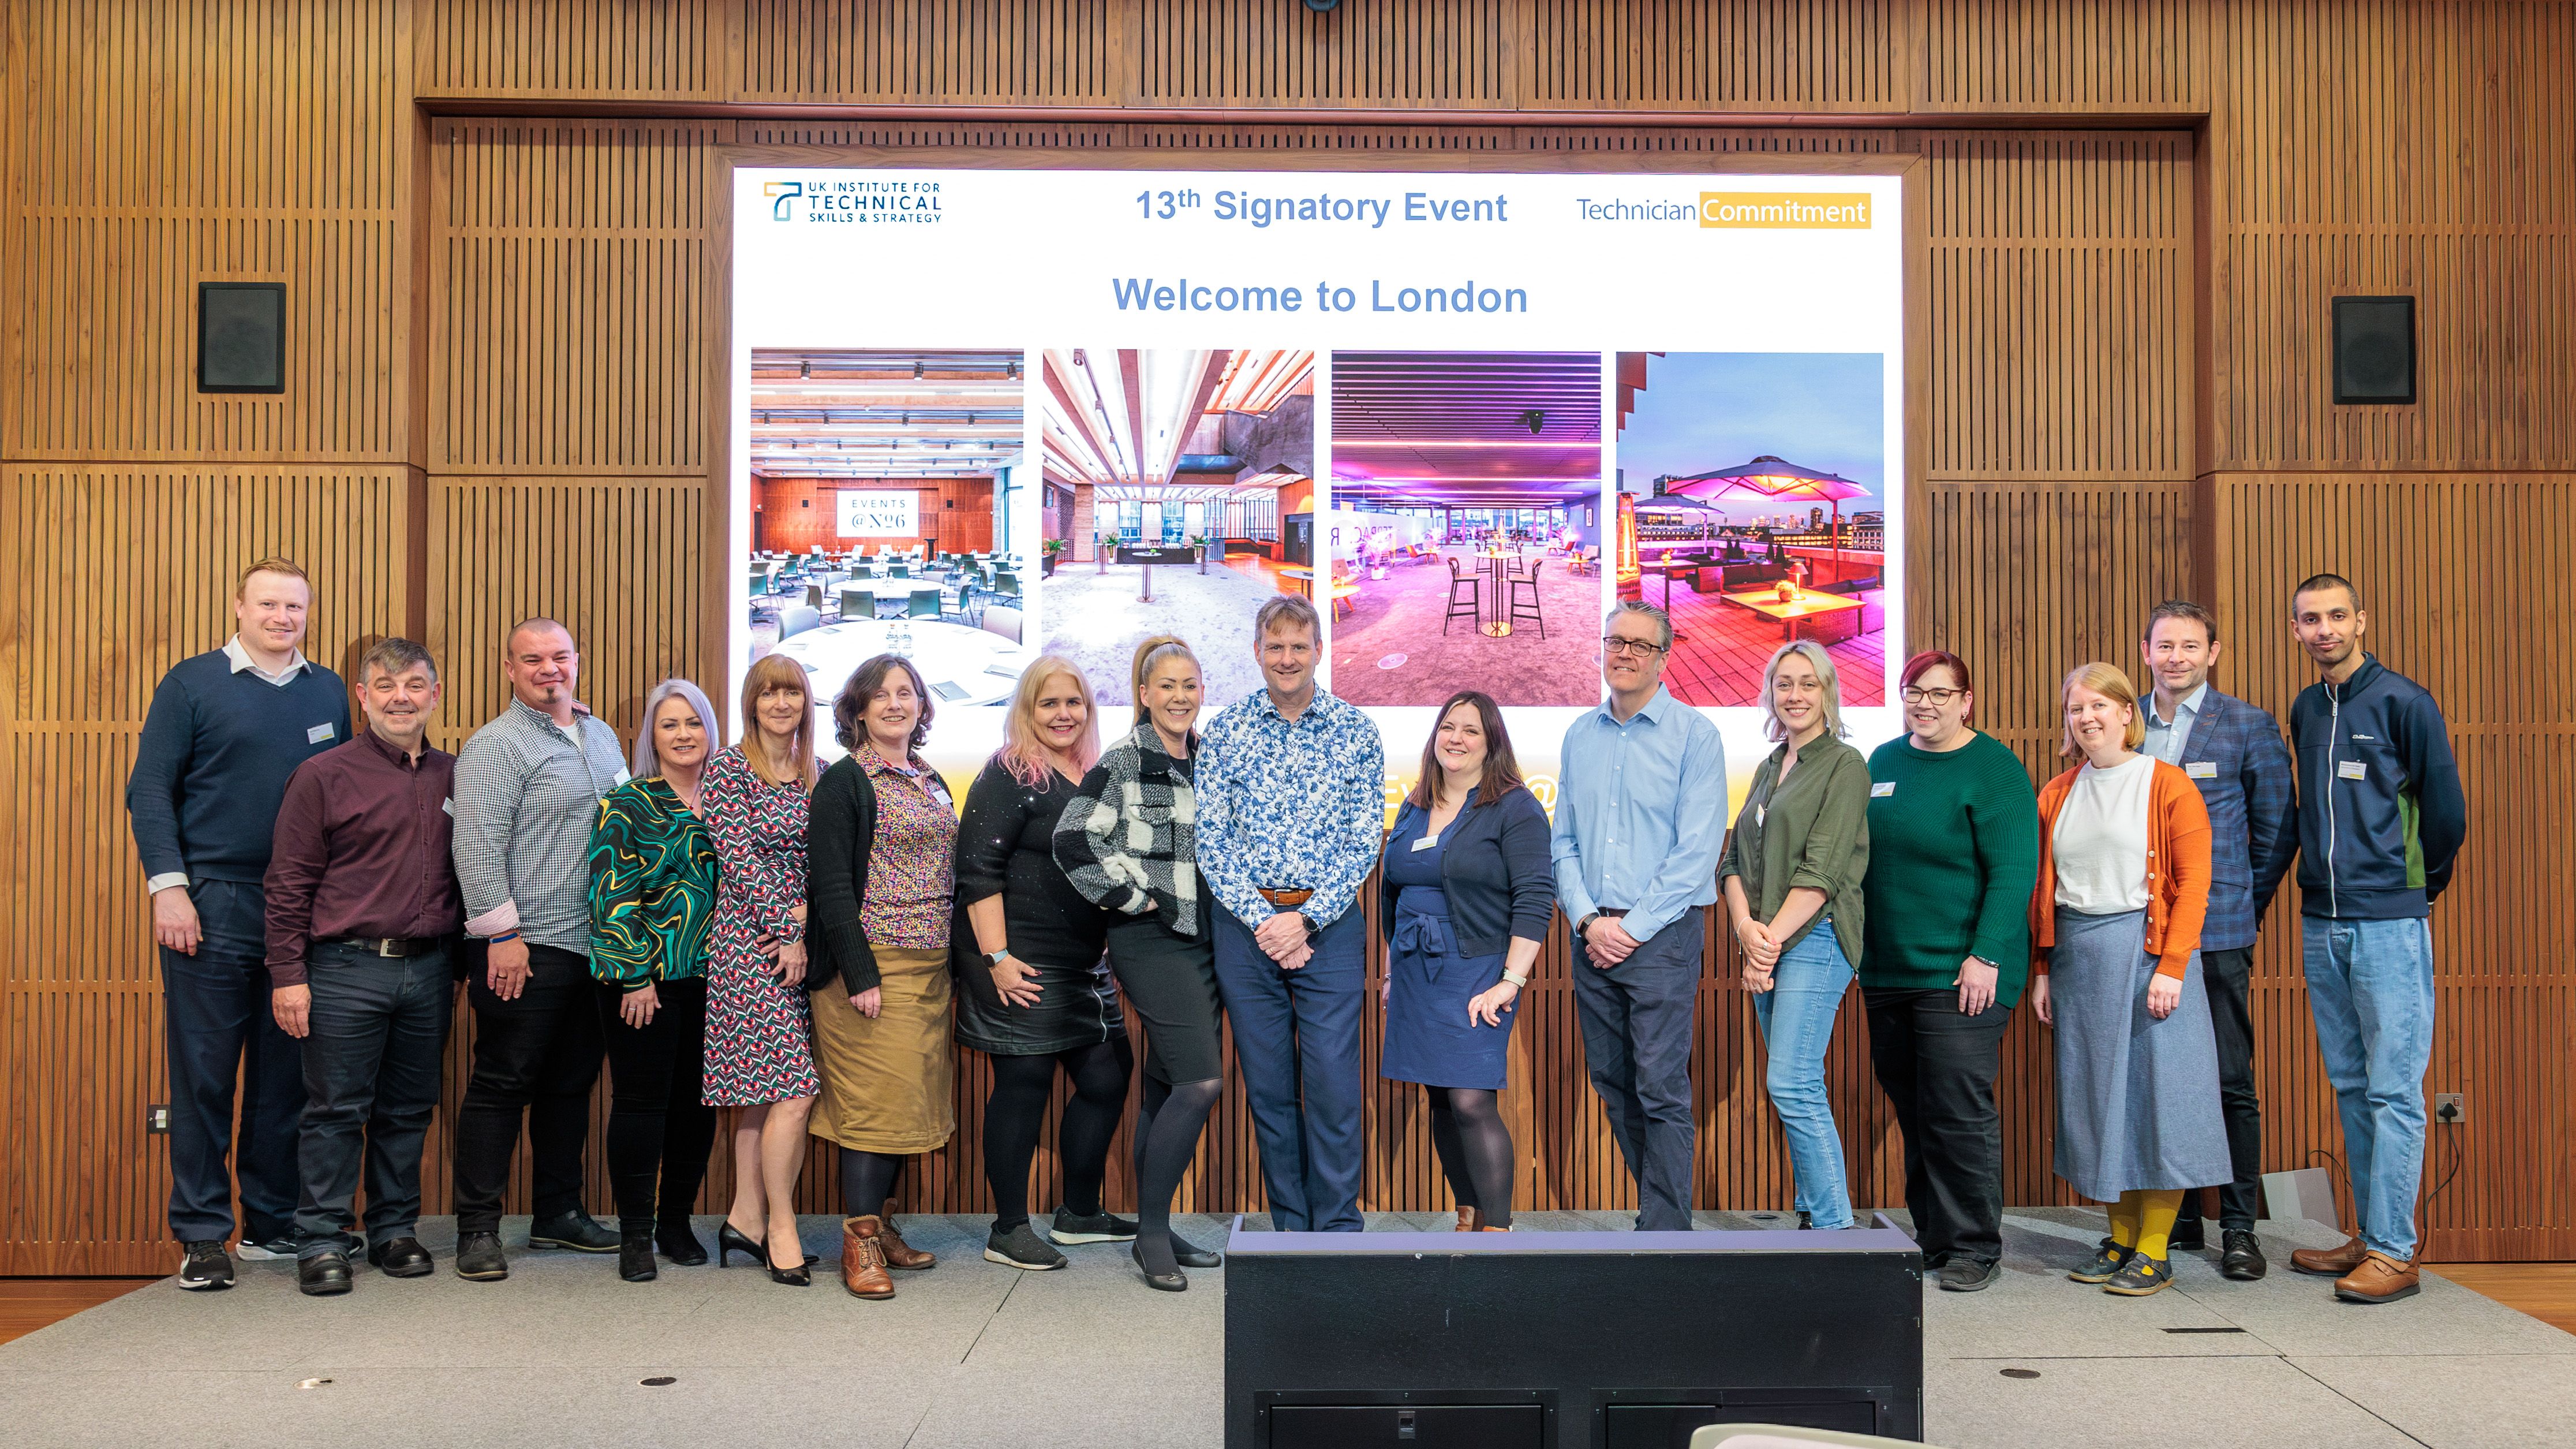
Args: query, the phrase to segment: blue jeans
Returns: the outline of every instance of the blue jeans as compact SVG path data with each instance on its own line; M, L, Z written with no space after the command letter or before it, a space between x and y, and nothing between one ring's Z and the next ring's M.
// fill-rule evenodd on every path
M1768 1055L1766 1088L1786 1132L1794 1177L1796 1210L1808 1213L1815 1229L1842 1229L1853 1225L1842 1150L1824 1080L1824 1064L1840 1002L1855 977L1828 918L1820 918L1809 933L1782 953L1774 974L1774 989L1754 996L1754 1009Z
M2359 1234L2367 1246L2400 1262L2412 1261L2417 1248L2416 1217L2427 1121L2424 1085L2432 1048L2435 1001L2429 923L2426 919L2352 920L2303 917L2303 967L2328 1078L2336 1093Z
M1211 900L1217 985L1230 1025L1254 1126L1269 1211L1277 1231L1362 1231L1358 1201L1365 1159L1364 1080L1360 1043L1364 1000L1365 920L1356 905L1315 936L1312 959L1295 971L1282 971L1257 944L1251 927Z

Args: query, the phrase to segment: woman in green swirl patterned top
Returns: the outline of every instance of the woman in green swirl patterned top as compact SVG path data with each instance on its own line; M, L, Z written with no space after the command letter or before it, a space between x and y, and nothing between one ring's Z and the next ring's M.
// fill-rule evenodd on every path
M717 856L695 812L716 715L698 687L674 678L656 685L646 699L645 723L631 749L632 779L603 798L589 849L592 971L596 979L614 1091L605 1149L621 1226L620 1277L633 1283L656 1277L655 1247L679 1266L704 1264L708 1258L688 1218L705 1173L716 1127L716 1111L704 1103L701 1082L706 1011L705 964L718 880Z

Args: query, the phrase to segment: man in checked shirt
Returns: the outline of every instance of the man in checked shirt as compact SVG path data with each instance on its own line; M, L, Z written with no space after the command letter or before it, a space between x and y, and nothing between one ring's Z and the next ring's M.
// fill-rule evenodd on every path
M1205 731L1195 783L1199 867L1214 899L1215 970L1248 1091L1273 1227L1281 1231L1360 1231L1363 1225L1357 1203L1363 1168L1363 1073L1360 1050L1366 932L1356 893L1376 863L1384 828L1384 754L1377 727L1358 708L1316 688L1319 621L1311 602L1284 594L1264 602L1256 616L1255 645L1266 688L1223 709Z

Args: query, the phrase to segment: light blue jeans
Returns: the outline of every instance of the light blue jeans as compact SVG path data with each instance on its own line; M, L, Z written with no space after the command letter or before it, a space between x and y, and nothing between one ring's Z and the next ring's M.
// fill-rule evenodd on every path
M1829 918L1819 918L1811 932L1783 953L1774 972L1774 990L1754 996L1754 1008L1768 1056L1766 1087L1785 1129L1794 1177L1796 1209L1807 1213L1814 1229L1843 1229L1853 1225L1843 1154L1824 1079L1824 1062L1842 998L1855 976L1844 956Z
M2402 1263L2411 1261L2417 1249L2416 1216L2427 1124L2424 1083L2431 1057L2435 1004L2429 923L2426 919L2348 920L2303 917L2303 967L2327 1075L2336 1093L2357 1220L2365 1245Z

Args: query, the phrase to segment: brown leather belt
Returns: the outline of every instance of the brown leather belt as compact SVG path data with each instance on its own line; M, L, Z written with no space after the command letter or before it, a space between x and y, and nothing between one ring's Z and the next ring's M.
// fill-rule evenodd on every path
M1273 906L1283 910L1293 909L1307 902L1314 895L1311 889L1285 889L1257 888L1259 894Z

